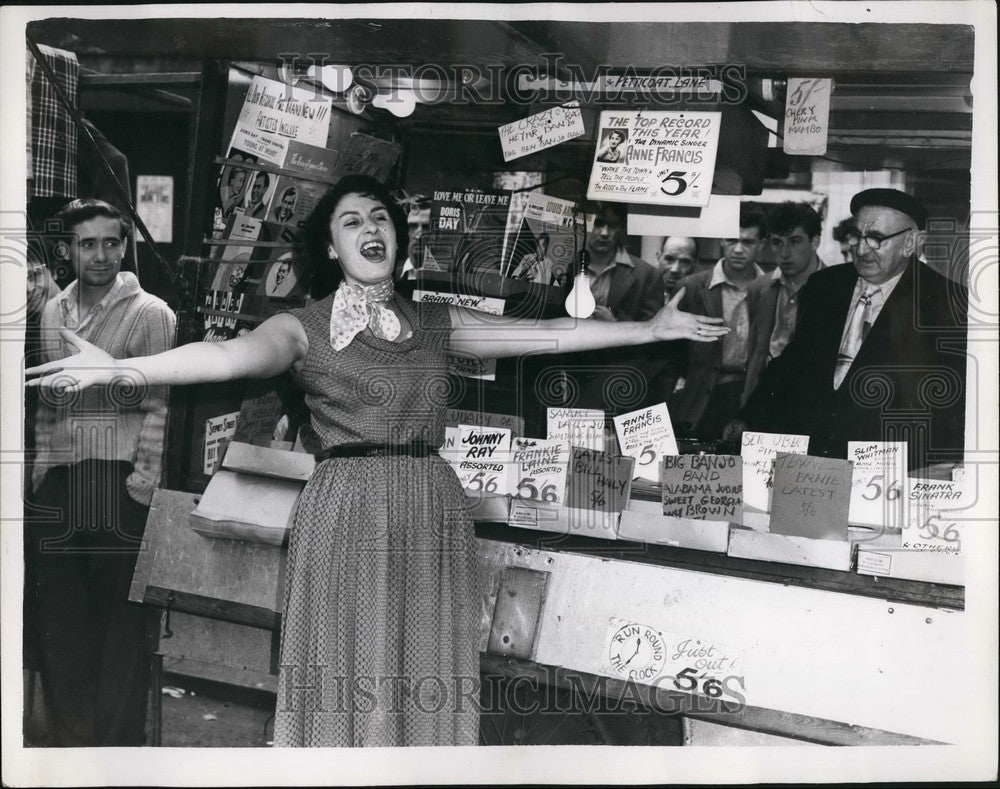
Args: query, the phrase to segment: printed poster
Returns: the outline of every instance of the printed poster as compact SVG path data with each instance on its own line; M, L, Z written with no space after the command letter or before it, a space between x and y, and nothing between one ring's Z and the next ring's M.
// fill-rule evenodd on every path
M597 133L597 142L587 195L589 199L671 206L707 206L711 192L721 121L721 112L653 111L613 111L601 112Z
M297 141L321 147L327 143L331 117L331 98L324 98L312 89L299 88L260 76L254 76L247 93L228 148L235 149L255 157L255 161L269 163L280 167L284 166L290 142Z

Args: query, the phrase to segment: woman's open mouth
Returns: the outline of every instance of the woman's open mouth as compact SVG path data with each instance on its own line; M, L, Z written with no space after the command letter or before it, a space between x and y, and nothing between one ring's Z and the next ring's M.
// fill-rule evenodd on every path
M386 248L383 242L374 240L361 245L360 254L367 260L374 262L382 261L385 258Z

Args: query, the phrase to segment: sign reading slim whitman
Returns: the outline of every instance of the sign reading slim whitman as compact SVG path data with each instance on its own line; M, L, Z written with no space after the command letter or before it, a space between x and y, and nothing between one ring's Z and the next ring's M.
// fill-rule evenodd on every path
M718 144L721 114L716 112L656 111L603 111L597 131L597 143L587 196L591 199L663 205L704 206L709 202Z

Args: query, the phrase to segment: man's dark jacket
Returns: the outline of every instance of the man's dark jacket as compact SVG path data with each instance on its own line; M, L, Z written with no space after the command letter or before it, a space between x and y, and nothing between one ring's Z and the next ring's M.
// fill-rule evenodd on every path
M846 458L848 440L907 440L911 470L933 463L960 460L964 446L966 345L968 296L966 288L934 272L926 264L911 260L873 325L839 390L833 390L833 377L842 334L858 274L852 265L839 265L814 273L802 290L795 336L783 353L766 368L741 414L749 429L810 435L809 454Z

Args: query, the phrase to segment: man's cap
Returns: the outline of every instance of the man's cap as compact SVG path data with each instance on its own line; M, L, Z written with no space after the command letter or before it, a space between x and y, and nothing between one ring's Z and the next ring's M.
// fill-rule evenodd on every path
M868 206L888 207L898 211L912 218L919 229L924 230L927 219L927 212L922 203L903 191L889 188L871 188L858 193L852 198L850 205L851 214L856 216L861 208Z

